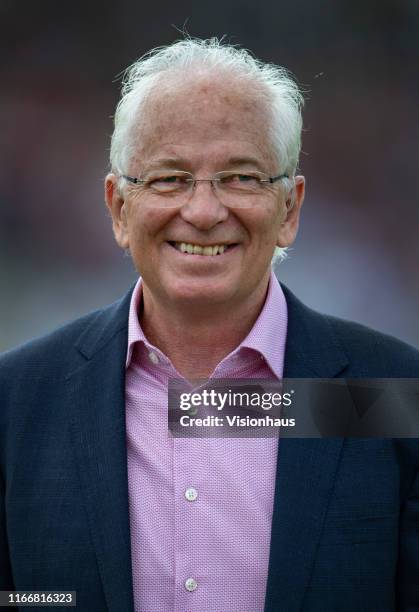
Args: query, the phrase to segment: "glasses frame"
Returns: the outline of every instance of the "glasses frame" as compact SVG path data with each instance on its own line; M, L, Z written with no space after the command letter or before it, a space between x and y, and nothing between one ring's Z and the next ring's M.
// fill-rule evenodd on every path
M223 180L217 176L220 174L241 174L246 175L246 172L236 172L225 170L215 173L213 177L197 179L191 172L180 170L173 170L174 173L183 174L181 175L191 177L185 181L191 183L191 187L190 191L193 192L197 183L211 183L213 189L215 190L215 183L219 183ZM267 178L261 178L260 183L264 185L272 185L278 181L285 178L289 178L289 175L285 173L274 176L270 176L262 172L257 171L257 174ZM149 179L144 179L133 176L129 176L128 174L121 174L120 177L135 185L146 185L149 181ZM164 196L164 191L159 194Z
M196 178L193 174L186 171L173 171L183 175L187 175L191 177L188 182L192 183L192 192L195 188L197 182L211 182L214 188L214 182L216 183L221 182L222 179L217 177L217 175L222 174L229 173L229 171L223 171L216 173L213 177L207 178ZM288 174L284 173L276 176L271 177L261 172L257 172L259 175L267 177L264 179L260 179L260 184L273 184L278 181L284 178L290 178ZM119 175L124 179L131 183L138 185L143 185L150 181L147 179L143 179L126 175ZM246 175L246 172L237 172L231 171L231 175L237 174L241 174Z
M237 190L236 195L244 196L236 199L235 203L225 201L226 195L220 191L218 185L222 184L223 176L219 175L242 175L246 176L246 172L230 171L223 171L216 173L211 178L196 178L191 172L176 170L167 170L167 176L183 176L187 185L187 191L161 191L155 190L150 186L148 187L150 195L158 196L154 202L154 206L164 208L177 208L185 204L185 200L181 203L177 200L175 196L186 195L188 201L192 198L197 182L210 182L214 192L222 204L227 207L232 209L247 208L252 208L256 204L248 198L244 197L252 194L252 190L244 191ZM270 177L270 176L262 172L256 171L248 171L249 175L257 175L261 186L269 186L284 178L289 178L289 175L285 173ZM147 188L147 183L152 182L154 178L144 179L127 175L120 175L120 177L135 185L145 185ZM160 201L160 205L156 204Z

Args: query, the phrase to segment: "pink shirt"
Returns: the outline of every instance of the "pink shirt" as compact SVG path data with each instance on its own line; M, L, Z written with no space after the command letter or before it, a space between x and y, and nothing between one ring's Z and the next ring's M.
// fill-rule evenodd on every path
M267 579L278 439L274 438L173 438L168 432L167 384L169 378L182 378L168 358L148 342L143 333L137 315L142 297L142 287L139 279L133 294L130 307L125 391L126 397L127 451L134 597L136 612L256 612L263 611ZM237 348L217 365L211 378L282 378L287 325L287 306L281 287L272 273L264 307L249 334Z

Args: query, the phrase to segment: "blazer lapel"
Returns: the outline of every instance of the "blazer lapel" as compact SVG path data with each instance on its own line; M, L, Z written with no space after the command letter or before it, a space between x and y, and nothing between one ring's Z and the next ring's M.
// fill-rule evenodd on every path
M272 526L270 555L265 612L276 612L280 610L295 612L302 609L304 595L308 585L328 506L332 493L343 443L343 438L327 439L299 439L285 438L279 440L277 472ZM347 366L348 360L335 335L328 319L304 306L283 286L288 306L288 327L285 360L284 378L331 378L336 376Z
M133 612L133 597L129 519L125 419L125 362L127 346L127 328L130 293L122 302L102 312L78 342L78 351L84 356L84 364L68 377L67 382L71 399L73 441L83 497L85 502L92 539L109 611L114 612Z

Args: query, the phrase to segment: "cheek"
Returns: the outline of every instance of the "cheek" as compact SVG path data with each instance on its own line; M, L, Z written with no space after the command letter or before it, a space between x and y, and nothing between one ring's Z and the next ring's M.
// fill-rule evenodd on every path
M128 214L128 230L130 238L130 242L135 245L146 242L155 234L158 232L159 226L159 215L154 215L155 211L148 209L144 207L140 208L139 206L132 206Z
M148 238L147 226L144 222L143 218L137 213L139 211L131 210L127 220L127 226L129 249L131 257L137 269L145 263L145 259L144 255L151 249L147 246Z
M167 210L155 209L144 207L140 209L137 207L131 211L128 226L130 250L137 267L140 263L144 266L149 266L158 265L159 253L160 248L164 242L165 230L173 215L172 211L169 215Z
M281 225L282 219L278 211L269 210L271 211L266 211L266 214L259 214L257 218L255 215L247 225L248 232L252 240L257 248L267 249L272 248L276 245L277 240Z

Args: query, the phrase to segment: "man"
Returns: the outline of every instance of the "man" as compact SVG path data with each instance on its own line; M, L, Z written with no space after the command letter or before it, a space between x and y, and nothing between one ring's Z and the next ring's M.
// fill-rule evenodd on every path
M295 83L283 69L258 62L244 51L211 41L186 40L150 53L130 68L116 114L111 153L111 171L105 180L105 195L118 245L130 252L141 279L122 300L4 356L1 362L1 589L77 591L77 608L84 611L201 612L386 611L419 609L419 443L415 440L367 439L185 438L172 438L167 431L167 386L170 378L248 378L419 377L419 354L412 347L363 327L318 314L303 306L271 273L270 264L275 248L285 249L295 240L304 193L304 177L295 174L300 146L302 98Z

